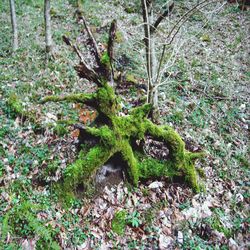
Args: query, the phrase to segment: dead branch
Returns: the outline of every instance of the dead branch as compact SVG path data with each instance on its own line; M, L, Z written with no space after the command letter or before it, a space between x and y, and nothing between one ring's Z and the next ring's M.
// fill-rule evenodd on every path
M152 25L150 30L152 34L153 33L154 33L159 25L166 17L170 15L174 8L174 3L172 3L157 19L153 25L153 27Z
M78 73L79 77L89 79L87 80L92 81L98 84L99 85L101 85L101 82L99 81L99 77L97 73L90 67L86 63L82 54L77 46L71 43L70 39L63 35L63 37L62 37L64 42L73 49L74 52L76 53L80 60L80 64L75 67L75 68Z
M111 24L110 30L109 32L109 36L108 47L107 52L109 57L112 74L112 78L111 81L113 81L114 77L114 70L113 66L114 54L114 43L116 36L117 27L117 23L116 20L113 20Z
M94 54L96 61L99 67L101 65L100 60L101 62L101 54L98 48L97 42L96 41L92 33L87 24L86 20L82 14L81 19L83 22L85 28L88 34L89 38Z
M100 78L99 76L94 70L89 68L85 63L80 62L80 64L75 66L75 70L77 71L79 77L85 79L86 79L97 84L99 86L103 85L102 84L101 80L100 82Z

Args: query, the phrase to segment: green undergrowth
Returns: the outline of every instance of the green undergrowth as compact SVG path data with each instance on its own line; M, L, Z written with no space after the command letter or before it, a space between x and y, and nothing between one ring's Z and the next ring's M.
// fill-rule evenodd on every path
M32 114L32 112L28 112L25 108L21 100L16 94L12 93L11 93L8 98L7 101L7 108L9 108L10 113L13 117L17 117L17 116L24 120L28 120L34 124L34 126L38 126L38 124L36 124L36 121L35 114Z
M45 226L43 221L38 221L36 213L43 208L38 205L33 204L28 201L23 201L19 204L15 205L12 209L7 212L2 221L2 239L5 240L7 236L7 233L11 233L13 235L24 237L27 235L35 237L35 235L40 236L36 244L36 249L44 249L45 246L48 249L55 250L59 250L60 248L54 238L56 234L53 229L49 226Z
M129 226L135 228L139 227L141 223L140 214L135 210L131 213L129 213L125 210L120 210L115 213L111 223L111 227L112 231L120 236L123 236L125 232L127 226Z
M126 220L127 216L127 212L125 210L121 210L117 212L116 212L112 221L111 227L112 227L113 232L117 233L119 235L123 235L125 231L126 224L127 224Z

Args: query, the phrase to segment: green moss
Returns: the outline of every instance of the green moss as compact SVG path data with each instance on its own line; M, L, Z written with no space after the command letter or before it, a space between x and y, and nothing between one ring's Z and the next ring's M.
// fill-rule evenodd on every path
M132 183L136 186L138 185L139 177L139 173L138 164L136 159L134 156L133 151L129 143L130 142L123 140L125 141L120 142L119 147L123 158L128 164L128 173Z
M71 192L78 185L82 183L82 184L86 184L94 174L96 170L106 162L110 157L113 153L111 149L107 147L101 146L94 146L85 157L84 153L82 151L80 152L77 160L72 164L66 168L64 175L64 190L67 191Z
M197 173L194 165L193 162L186 161L186 163L183 167L183 174L185 178L185 181L192 187L194 191L198 192L200 191L200 187L198 183Z
M205 154L204 152L197 153L193 153L185 151L185 163L183 169L184 171L184 175L186 180L193 189L193 190L197 192L201 191L202 187L198 182L198 178L199 172L196 170L195 165L195 160L201 158L202 158L206 155ZM202 173L200 176L202 177Z
M122 43L124 40L123 35L121 31L117 31L116 33L115 42L118 43Z
M110 58L107 51L105 51L102 56L101 58L101 62L105 67L110 68Z
M169 148L171 160L175 163L177 169L182 168L182 164L184 161L185 145L179 134L169 126L166 126L160 127L148 121L147 124L147 130L149 134L156 138L163 140Z
M134 75L130 74L127 74L126 77L126 82L133 83L133 84L137 84L138 82L136 78L135 79Z
M200 177L205 178L206 178L206 175L204 170L200 168L197 168L196 170L198 173Z
M101 139L99 140L105 145L111 147L115 146L116 142L116 140L115 136L113 132L108 126L105 125L99 128L91 128L93 127L86 128L86 131L92 135Z
M116 114L117 111L119 106L117 102L115 94L113 88L106 83L104 83L104 86L98 89L97 94L97 99L99 103L99 105L100 111L109 117L110 117L115 114Z
M126 226L126 222L127 212L125 210L121 210L117 212L116 212L112 220L111 227L112 227L112 231L116 233L121 236L124 235L125 230Z
M36 213L39 209L41 212L42 206L35 205L28 201L20 201L20 203L11 208L5 216L3 220L4 221L2 230L3 230L2 234L5 238L7 231L18 237L26 237L27 235L31 236L31 235L35 236L35 235L39 237L38 243L36 245L36 249L42 249L38 246L42 244L47 249L52 249L56 250L60 249L59 245L54 241L54 233L52 229L48 226L44 226L44 222L39 221L37 218Z
M169 126L158 126L151 122L147 117L149 113L152 109L152 105L146 104L135 108L126 116L118 116L119 106L119 100L115 94L114 90L108 83L103 80L102 86L98 88L95 95L91 94L91 97L86 97L86 95L78 94L65 97L48 97L44 100L63 101L61 100L70 101L95 97L97 110L105 119L106 125L97 128L93 127L87 127L86 131L90 134L100 138L98 145L93 148L85 155L86 152L81 151L77 160L66 169L63 182L61 189L66 197L70 200L74 197L74 190L78 185L83 183L85 185L90 182L97 169L103 165L110 157L116 153L120 153L128 166L127 172L130 180L135 186L138 184L139 178L144 179L165 176L173 177L174 176L184 176L186 181L195 191L199 191L200 187L198 183L198 178L194 163L196 159L200 158L203 154L199 153L190 153L185 150L185 144L178 133ZM143 157L134 154L131 144L131 140L143 140L147 134L156 139L163 141L169 149L169 159L162 162L144 155Z
M16 94L12 93L11 95L10 93L8 100L7 99L7 104L9 107L11 111L13 116L18 116L22 118L23 119L27 119L33 123L34 123L35 126L39 126L40 125L36 124L36 120L35 115L30 112L27 112L24 108L23 104Z
M172 165L171 161L161 161L148 156L142 155L144 154L137 153L138 162L138 166L140 175L140 178L143 179L155 178L164 176L173 177L173 176L178 174L176 170L174 170L174 166Z
M137 107L131 110L130 114L132 115L135 120L135 121L139 119L146 118L149 113L152 109L152 105L150 104L144 104L144 105Z
M9 99L8 97L7 103L13 113L19 115L23 115L25 113L23 105L19 98L18 98L16 94L12 93L11 95L10 93Z
M191 153L185 151L185 145L179 134L169 126L160 127L154 124L146 118L151 109L151 105L146 104L132 110L129 116L122 117L116 116L113 106L115 106L116 101L113 89L109 86L104 84L97 92L97 97L101 104L101 111L111 119L111 127L106 125L99 128L87 127L86 131L100 139L100 145L92 148L86 156L81 152L77 161L66 169L64 181L64 190L69 190L83 182L86 184L91 178L97 169L101 166L116 152L120 152L124 160L128 165L128 175L130 180L134 185L138 184L139 178L144 179L166 176L170 177L183 175L188 183L192 186L195 191L199 191L199 187L198 183L197 174L194 164L195 159L202 157L200 153ZM143 139L147 133L155 138L164 141L169 149L169 160L163 161L159 161L150 157L134 155L130 142L131 138Z
M176 172L175 174L184 176L187 183L192 187L194 191L200 191L200 187L198 183L198 178L194 163L195 160L204 156L204 153L194 153L186 152L185 147L185 142L181 139L180 135L169 126L160 127L148 121L147 124L147 130L149 134L156 138L158 138L164 141L169 149L169 161L165 161L166 171L170 171L170 173L174 171ZM159 165L156 171L151 174L155 174L159 175L162 169ZM144 172L143 173L147 173L147 168L141 166Z

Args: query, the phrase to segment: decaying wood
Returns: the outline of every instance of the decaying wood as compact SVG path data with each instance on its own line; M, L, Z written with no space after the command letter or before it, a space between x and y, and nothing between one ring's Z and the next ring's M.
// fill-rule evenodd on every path
M87 126L77 125L81 135L86 139L87 136L97 139L87 153L81 149L77 160L72 164L67 167L64 173L62 182L59 187L64 197L73 193L77 186L82 184L85 186L90 184L98 169L108 161L112 157L119 154L127 165L126 171L128 179L132 184L137 185L139 180L164 176L183 176L187 182L196 191L200 190L197 175L194 164L195 160L203 156L203 152L188 152L185 148L185 143L178 134L169 126L159 126L154 123L148 118L149 114L152 109L152 105L147 103L130 110L129 114L125 115L121 115L121 99L117 95L114 88L110 82L110 76L113 70L111 66L114 59L114 46L116 27L116 21L113 21L109 33L109 42L107 50L100 55L100 64L93 68L85 62L79 48L70 41L67 37L62 37L66 44L70 46L80 59L80 63L75 67L80 77L97 84L96 92L90 94L84 93L78 93L65 96L49 96L42 99L41 103L52 102L76 102L85 104L95 109L98 115L97 119L93 126ZM151 143L156 149L156 155L149 150L149 156L142 151L137 151L136 142L146 140L150 137L154 139ZM164 162L153 158L161 154L157 148L162 146L165 153L161 155ZM151 1L144 0L146 8L150 5ZM91 42L91 46L95 48L95 42ZM150 32L149 25L147 30Z
M113 65L114 55L114 42L116 37L117 25L116 20L115 20L111 23L110 32L109 30L109 34L108 49L107 50L110 61L111 71L112 71L111 78L112 85L113 87L114 75L114 69Z
M85 61L83 56L78 47L71 42L70 39L65 36L62 36L63 40L66 44L72 48L75 53L76 53L80 60L80 64L75 67L76 70L79 76L79 77L84 78L99 85L101 85L98 74L95 71L95 70L90 67Z
M101 54L98 48L97 42L96 41L90 29L87 24L85 17L82 14L81 18L83 22L85 28L87 32L89 38L90 44L92 48L95 58L96 61L99 67L101 64L100 59L101 61Z

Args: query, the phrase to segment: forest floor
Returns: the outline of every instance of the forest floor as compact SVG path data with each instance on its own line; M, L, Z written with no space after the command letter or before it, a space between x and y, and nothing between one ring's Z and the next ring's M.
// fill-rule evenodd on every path
M43 16L43 0L16 1L19 32L20 48L15 54L11 56L11 28L8 0L0 2L0 180L0 249L206 249L249 249L249 175L249 94L250 71L249 52L250 47L249 38L250 18L249 11L240 11L235 4L218 4L215 12L208 8L197 12L189 18L177 36L173 47L169 48L168 54L174 48L174 64L167 67L162 78L168 82L160 87L160 100L161 122L172 125L192 147L207 151L207 157L197 163L197 167L205 171L204 192L196 194L184 183L167 181L163 179L147 181L135 188L123 182L117 185L104 187L102 191L90 198L79 197L67 209L51 192L51 184L59 179L65 167L77 157L76 142L72 126L66 129L58 123L58 119L79 119L79 112L76 107L69 104L54 104L38 105L38 100L49 94L61 94L92 90L93 86L78 78L73 67L77 62L75 55L62 43L62 35L68 35L82 47L81 41L83 37L79 35L83 28L76 22L75 9L67 0L52 1L52 14L54 49L54 58L45 67ZM144 53L142 43L143 28L136 4L123 3L114 0L110 1L86 1L83 7L85 16L89 22L92 30L102 45L106 43L107 37L106 33L113 18L117 18L119 30L118 44L116 50L118 61L127 72L135 75L138 82L145 83ZM13 98L20 100L28 114L33 114L44 129L38 131L32 122L17 115L10 103ZM196 3L192 1L176 1L176 7L170 19L171 24ZM123 96L125 109L129 110L135 103L140 90L130 85ZM167 20L160 28L158 44L162 42L169 28Z

